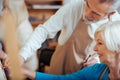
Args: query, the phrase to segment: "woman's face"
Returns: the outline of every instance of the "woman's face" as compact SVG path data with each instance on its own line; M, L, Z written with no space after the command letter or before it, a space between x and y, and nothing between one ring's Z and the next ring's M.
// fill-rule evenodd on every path
M105 42L102 37L101 34L101 32L99 32L95 34L96 46L95 44L94 51L96 51L99 56L101 62L103 62L107 64L109 62L114 59L113 55L114 57L114 52L110 50L108 50L108 49Z

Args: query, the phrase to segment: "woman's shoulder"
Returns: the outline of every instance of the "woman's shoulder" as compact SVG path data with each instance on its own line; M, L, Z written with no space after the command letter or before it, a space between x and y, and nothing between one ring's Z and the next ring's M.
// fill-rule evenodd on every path
M97 68L95 67L100 68L105 68L107 65L103 63L97 63L93 65L92 64L93 68Z
M91 66L84 68L77 73L82 76L79 76L80 79L81 77L87 80L98 80L102 72L103 72L107 65L103 63L99 63L95 64Z
M86 67L78 71L78 72L82 73L93 72L93 73L96 72L94 73L102 71L106 68L107 65L103 63L96 63L96 64Z
M87 72L100 73L105 69L107 65L103 63L98 63L94 64L94 65L83 68L81 71L86 73Z

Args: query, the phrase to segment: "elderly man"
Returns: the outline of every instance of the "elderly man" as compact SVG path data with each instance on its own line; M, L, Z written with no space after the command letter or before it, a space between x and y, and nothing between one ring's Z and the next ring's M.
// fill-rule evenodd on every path
M114 21L120 19L120 16L117 11L114 11L119 7L120 3L120 0L77 0L73 3L70 3L64 6L55 13L57 14L54 15L47 21L42 25L39 25L35 30L28 41L26 42L24 47L21 49L20 53L22 57L21 58L22 62L26 61L29 57L31 57L34 52L39 48L40 48L42 43L48 38L53 38L58 31L61 30L61 32L60 36L58 40L58 45L55 52L52 57L49 73L56 74L62 74L71 73L76 71L86 66L91 65L97 62L98 59L97 58L94 54L96 52L92 51L92 50L94 43L91 42L95 39L94 38L93 35L95 31L100 25L109 21L109 18Z

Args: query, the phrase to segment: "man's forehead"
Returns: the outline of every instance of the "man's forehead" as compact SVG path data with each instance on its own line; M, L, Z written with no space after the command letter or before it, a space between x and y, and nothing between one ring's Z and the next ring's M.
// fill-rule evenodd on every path
M99 0L88 0L86 1L90 4L88 5L91 5L94 10L96 10L101 13L107 13L108 10L110 6L110 4L106 2L104 3L100 3L100 1ZM94 1L94 3L92 2Z

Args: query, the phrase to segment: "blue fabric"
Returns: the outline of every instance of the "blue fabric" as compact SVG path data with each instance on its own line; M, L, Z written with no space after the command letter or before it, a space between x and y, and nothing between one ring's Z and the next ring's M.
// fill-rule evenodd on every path
M60 75L47 74L38 72L36 74L36 80L99 80L99 78L102 73L106 67L106 65L102 63L98 64L96 64L92 66L87 67L72 74ZM107 70L102 80L109 80L108 76L109 70Z

